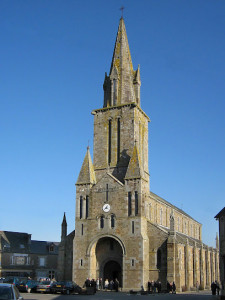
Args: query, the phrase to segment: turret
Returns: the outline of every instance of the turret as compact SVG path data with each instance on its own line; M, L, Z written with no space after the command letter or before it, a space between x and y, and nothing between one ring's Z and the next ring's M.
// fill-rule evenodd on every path
M65 212L64 213L63 220L61 226L61 241L62 241L66 238L67 234L67 224Z

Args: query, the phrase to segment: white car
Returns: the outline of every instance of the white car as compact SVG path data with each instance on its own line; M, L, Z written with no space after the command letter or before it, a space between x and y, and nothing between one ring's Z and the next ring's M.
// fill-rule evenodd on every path
M3 300L24 300L22 296L20 294L18 290L13 284L1 283L0 284L0 299Z

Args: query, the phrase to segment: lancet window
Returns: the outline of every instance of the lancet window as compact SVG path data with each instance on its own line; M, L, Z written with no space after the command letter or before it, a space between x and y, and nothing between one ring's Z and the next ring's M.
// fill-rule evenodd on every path
M88 218L89 214L89 196L86 196L86 218Z
M111 162L111 146L112 130L112 120L109 120L108 125L108 162L109 166Z
M138 193L139 192L135 191L135 216L139 215L138 214Z
M83 198L84 197L80 196L80 220L82 218L83 214Z
M132 211L132 207L131 196L131 192L128 192L128 216L130 216Z

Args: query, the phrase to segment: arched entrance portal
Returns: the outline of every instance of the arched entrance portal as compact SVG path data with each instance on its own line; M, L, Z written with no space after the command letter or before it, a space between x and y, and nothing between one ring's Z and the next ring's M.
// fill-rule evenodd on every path
M121 267L119 263L115 261L109 261L105 264L103 272L104 276L103 275L104 280L107 279L110 281L112 279L114 282L117 278L119 281L121 287L122 279Z
M117 278L119 281L119 285L122 286L123 278L122 274L123 272L122 268L123 264L123 250L119 242L115 239L111 237L104 237L99 239L96 245L95 251L96 263L97 268L96 271L96 278L98 277L103 279L103 283L107 278L110 282L110 280L114 280Z

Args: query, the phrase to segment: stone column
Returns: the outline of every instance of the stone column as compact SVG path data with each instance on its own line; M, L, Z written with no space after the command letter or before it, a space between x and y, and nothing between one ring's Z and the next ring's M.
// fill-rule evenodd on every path
M193 268L193 286L196 286L197 278L197 251L196 242L195 242L193 250L193 261L194 261L193 266L194 270Z
M173 232L170 232L170 234L167 241L167 279L170 283L171 282L175 281L175 249L176 241L175 236L177 235Z
M205 289L205 275L204 268L205 270L204 265L205 265L204 262L204 256L203 243L201 244L200 255L200 260L201 258L200 265L200 284L201 288Z
M188 239L186 239L185 252L185 284L188 291L190 288L189 273L190 268L189 263L189 248L188 250L189 246Z

